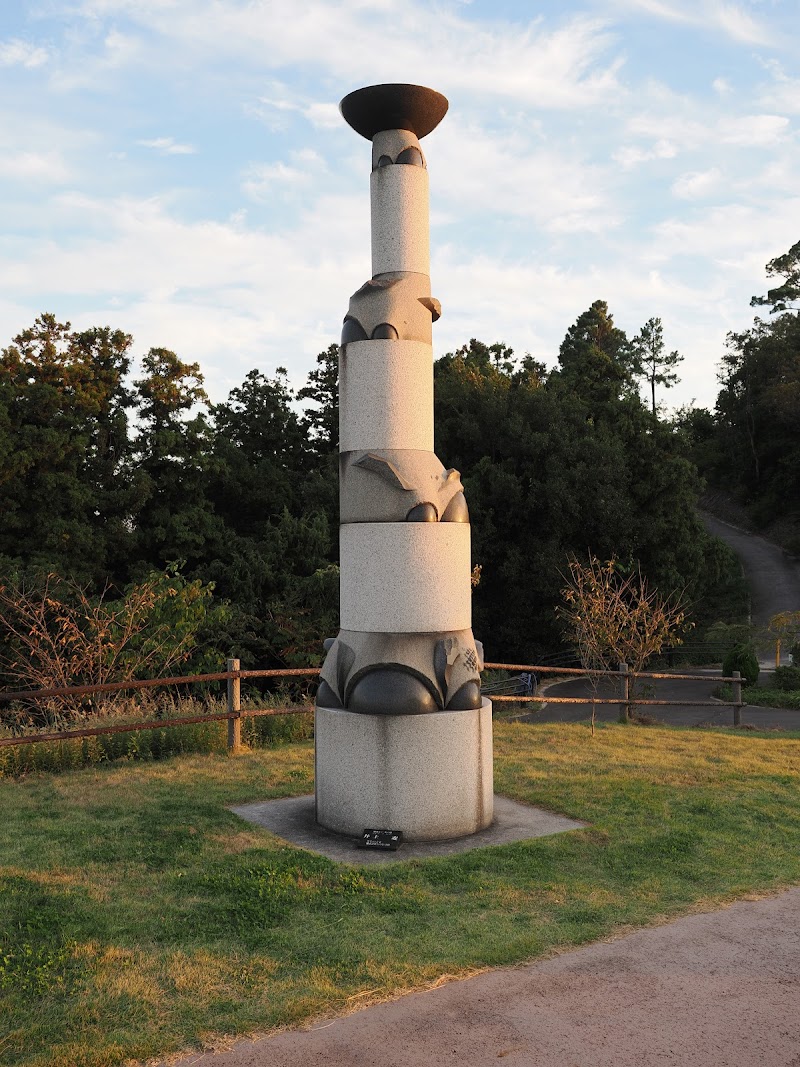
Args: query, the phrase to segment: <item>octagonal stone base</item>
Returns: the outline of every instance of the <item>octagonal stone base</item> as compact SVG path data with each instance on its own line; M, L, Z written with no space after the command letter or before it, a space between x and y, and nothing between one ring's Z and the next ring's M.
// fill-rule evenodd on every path
M315 722L316 769L316 813L318 823L327 829L347 836L359 836L367 828L402 830L407 841L442 841L466 836L488 827L493 817L492 703L484 698L481 709L401 716L368 715L317 706Z

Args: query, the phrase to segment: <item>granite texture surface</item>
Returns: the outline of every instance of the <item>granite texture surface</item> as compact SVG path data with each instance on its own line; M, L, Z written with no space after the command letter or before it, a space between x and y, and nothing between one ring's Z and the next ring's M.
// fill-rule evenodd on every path
M365 522L405 522L409 512L420 503L429 502L435 507L437 520L442 518L454 496L463 490L460 477L455 469L446 469L431 451L401 449L341 453L339 466L340 486L340 519L342 523Z
M400 829L408 841L445 840L477 832L490 824L493 816L493 779L491 703L485 699L480 709L412 716L375 716L317 707L315 716L317 821L325 828L345 835L358 835L366 828Z
M395 671L412 675L424 684L438 708L445 708L466 683L473 682L480 687L480 672L483 667L483 647L474 638L471 630L437 633L372 633L360 631L341 630L329 650L321 674L321 680L327 683L339 705L347 708L354 687L364 677L381 665L386 665ZM321 698L317 701L324 706L339 706Z
M377 275L389 272L409 271L429 275L430 268L429 217L429 185L427 168L395 164L373 170L370 177L372 213L371 222L372 274Z
M342 629L375 632L406 633L463 630L471 627L471 592L470 525L461 523L404 522L400 523L357 523L340 526L340 616Z
M416 273L395 273L382 275L368 281L351 297L346 318L354 320L359 324L365 336L359 339L372 339L376 330L380 331L387 326L395 328L397 339L418 341L428 344L432 342L432 323L441 313L439 302L431 296L429 276ZM343 343L347 343L347 337L343 331Z
M372 168L376 169L381 158L387 156L394 161L406 149L411 147L419 150L424 160L424 155L418 138L409 130L394 129L382 131L376 134L372 141Z
M370 340L349 343L340 350L340 451L387 449L418 449L432 451L434 439L433 393L433 355L431 346L422 342L397 340Z

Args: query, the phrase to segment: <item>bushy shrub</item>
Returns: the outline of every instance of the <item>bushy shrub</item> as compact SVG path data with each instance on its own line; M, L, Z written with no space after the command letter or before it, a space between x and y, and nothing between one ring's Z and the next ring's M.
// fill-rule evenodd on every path
M783 691L800 691L800 664L797 665L777 667L775 671L774 682L775 687Z
M93 596L76 582L54 573L37 577L27 583L10 578L0 581L0 682L14 690L43 689L97 685L170 675L176 669L190 675L218 671L223 657L219 651L207 646L211 636L229 619L228 605L213 603L213 584L184 578L178 562L168 564L163 572L153 572L143 581L130 585L114 599L109 586L98 596ZM0 707L0 723L15 731L26 726L59 728L97 716L115 702L110 696L71 695L19 705L8 714Z
M739 671L742 679L742 685L746 687L755 684L758 678L760 670L758 660L752 646L740 644L733 647L725 656L722 667L724 677L731 677L734 671Z

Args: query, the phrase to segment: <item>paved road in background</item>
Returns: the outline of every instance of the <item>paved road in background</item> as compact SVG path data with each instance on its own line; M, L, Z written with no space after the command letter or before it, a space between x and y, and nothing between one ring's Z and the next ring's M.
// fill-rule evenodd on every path
M718 704L713 707L694 707L687 705L674 707L652 706L637 709L637 713L671 725L698 726L733 726L733 711L730 705ZM648 683L652 688L649 694L655 699L676 700L711 700L714 688L718 685L719 671L687 668L685 673L707 674L708 681L653 680ZM800 711L765 708L749 705L741 709L741 723L765 729L800 730ZM549 703L537 706L541 709L522 715L519 721L534 722L575 722L589 719L592 705ZM548 684L542 695L564 697L592 696L592 688L584 678ZM620 713L619 704L597 704L596 709L596 721L617 721ZM598 697L609 698L619 696L621 691L620 682L602 680L597 691Z
M766 625L771 617L779 612L800 610L800 563L778 546L758 536L731 525L705 512L699 512L708 531L726 541L741 560L751 592L751 607L752 621L758 625Z
M800 563L775 544L714 517L706 512L700 512L707 529L730 545L740 559L750 588L752 622L764 627L771 617L779 612L800 610ZM652 707L640 709L642 713L658 721L676 725L733 725L733 712L729 706L698 708L687 705L679 707ZM652 696L657 699L682 700L710 700L716 683L713 672L709 672L709 682L654 681ZM742 709L742 723L770 729L800 729L800 712L749 706ZM547 704L523 717L523 721L572 722L587 719L591 713L590 706L579 704ZM547 686L546 692L554 697L591 696L592 690L586 681L575 680ZM616 721L619 715L619 705L596 705L596 718L600 721ZM620 694L619 688L607 683L598 692L598 696L609 697ZM762 685L770 674L763 669L774 662L768 657L762 657ZM705 673L694 668L686 668L684 673Z

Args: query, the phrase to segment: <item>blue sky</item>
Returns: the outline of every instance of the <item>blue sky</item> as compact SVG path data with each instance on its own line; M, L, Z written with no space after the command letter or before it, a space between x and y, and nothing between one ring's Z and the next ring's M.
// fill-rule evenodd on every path
M800 239L800 3L796 0L567 0L563 2L367 0L5 0L0 15L0 346L47 310L79 327L108 324L133 333L137 357L159 344L201 365L212 400L220 401L255 366L269 374L282 364L299 387L320 350L337 339L349 296L369 275L369 146L337 114L340 97L362 85L400 80L430 85L450 98L450 113L424 144L431 176L432 286L444 309L433 335L437 355L475 338L502 341L552 365L566 330L594 299L606 299L618 325L633 335L650 316L662 317L667 347L682 352L681 384L663 397L670 404L713 404L725 335L752 323L751 294L766 292L764 264Z

